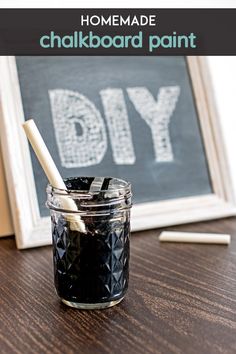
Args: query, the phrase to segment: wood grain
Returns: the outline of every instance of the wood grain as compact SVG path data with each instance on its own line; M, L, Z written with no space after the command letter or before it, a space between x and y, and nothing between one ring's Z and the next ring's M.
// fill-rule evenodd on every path
M0 299L1 303L0 320L0 341L1 353L53 353L57 354L72 353L92 354L101 353L165 353L195 353L199 354L236 353L236 218L169 228L169 230L178 230L198 232L214 232L231 233L233 242L228 246L181 244L161 244L158 240L159 229L133 234L131 242L131 257L130 286L125 300L114 308L98 311L81 311L72 309L60 303L55 293L53 282L51 247L20 251L16 249L14 240L10 238L0 240Z

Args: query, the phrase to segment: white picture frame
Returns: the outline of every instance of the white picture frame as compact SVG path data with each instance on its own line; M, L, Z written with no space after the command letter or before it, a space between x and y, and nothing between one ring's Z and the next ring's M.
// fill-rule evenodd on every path
M236 206L225 153L219 122L214 105L211 86L206 63L203 57L187 57L189 70L205 148L213 190L212 194L200 196L181 198L171 200L139 204L134 206L132 210L132 230L135 231L193 222L214 219L236 215ZM46 245L51 243L50 217L40 217L29 147L21 125L24 120L24 116L15 58L2 56L0 60L0 78L1 105L0 128L0 137L7 179L8 188L17 246L20 249L31 247Z
M11 214L8 196L6 183L5 172L3 164L1 149L0 150L0 237L2 237L9 236L14 234L13 228L13 224L11 218Z

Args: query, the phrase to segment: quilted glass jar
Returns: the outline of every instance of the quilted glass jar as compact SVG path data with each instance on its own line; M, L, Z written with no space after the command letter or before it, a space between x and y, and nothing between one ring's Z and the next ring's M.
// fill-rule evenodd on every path
M118 303L123 299L128 287L129 271L129 249L130 227L131 187L129 183L117 178L103 178L102 189L91 188L95 177L79 177L64 180L68 190L58 189L48 184L47 191L47 205L50 210L51 216L53 247L54 273L55 285L58 295L64 303L70 306L83 309L93 309L110 307Z

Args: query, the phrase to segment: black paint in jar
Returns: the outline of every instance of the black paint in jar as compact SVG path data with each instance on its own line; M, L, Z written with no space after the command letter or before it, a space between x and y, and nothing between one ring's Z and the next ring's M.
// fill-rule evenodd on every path
M79 308L90 309L110 307L120 302L123 298L128 288L129 272L129 249L130 227L131 191L130 184L122 180L114 178L105 178L104 182L108 181L106 188L101 190L97 193L91 193L89 189L94 177L79 177L64 180L68 191L59 190L49 185L47 189L48 200L47 205L51 211L55 284L58 295L67 305ZM79 212L72 213L63 208L63 198L72 198ZM86 228L82 231L74 227L74 221L77 214Z

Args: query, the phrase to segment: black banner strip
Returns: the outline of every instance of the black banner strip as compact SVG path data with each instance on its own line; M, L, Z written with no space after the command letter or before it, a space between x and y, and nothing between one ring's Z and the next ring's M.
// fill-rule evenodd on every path
M236 9L0 9L0 55L236 55Z

